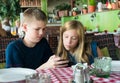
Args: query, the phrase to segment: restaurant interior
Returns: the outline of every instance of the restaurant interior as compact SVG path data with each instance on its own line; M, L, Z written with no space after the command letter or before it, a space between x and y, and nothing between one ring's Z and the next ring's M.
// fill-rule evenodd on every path
M10 25L12 28L16 25L15 24L16 19L19 19L21 23L23 17L23 13L27 8L36 7L34 8L39 8L44 11L48 18L46 28L47 26L45 37L47 40L54 54L56 51L58 45L59 39L60 27L66 22L70 20L75 20L79 21L83 24L85 32L85 35L87 39L91 39L97 42L100 49L104 55L104 57L111 57L112 61L111 62L111 69L110 73L108 77L97 76L88 74L86 65L82 64L76 64L74 67L64 68L47 69L38 71L36 72L42 73L44 79L41 79L42 77L38 80L45 80L42 82L37 82L38 83L120 83L120 0L5 0L1 0L0 3L0 19L1 25L5 18L9 18ZM10 32L7 32L7 36L2 36L0 32L0 75L3 71L4 73L5 66L5 51L7 46L10 42L18 39L21 38L17 33L13 34L12 34L11 30ZM12 83L12 82L21 83L35 83L35 82L24 82L25 78L26 77L20 79L10 80L3 80L3 76L0 76L0 83L8 83L9 81ZM35 74L37 73L30 70L25 70L27 74L27 71L33 72ZM104 63L101 62L102 65L107 64L107 62L103 61ZM43 75L44 74L48 73L47 78ZM82 69L77 66L84 67L83 71ZM94 6L92 10L89 9L92 9L88 7ZM23 71L19 67L18 71L14 70L17 72L20 70ZM89 69L94 69L91 65ZM17 82L16 81L20 80L19 81L21 82ZM45 78L46 79L48 80L46 82Z

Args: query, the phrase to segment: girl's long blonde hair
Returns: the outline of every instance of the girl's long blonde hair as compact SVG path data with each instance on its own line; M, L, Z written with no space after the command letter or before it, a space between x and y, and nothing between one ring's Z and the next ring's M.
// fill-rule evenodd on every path
M60 56L64 59L65 59L69 58L67 56L67 52L63 45L63 33L68 30L73 29L75 29L77 32L78 36L79 40L78 38L78 43L76 47L75 49L74 47L74 53L73 54L75 57L77 61L78 62L82 62L80 61L89 63L88 56L89 55L91 55L90 42L89 40L89 42L85 42L85 37L84 28L81 22L74 20L70 21L69 21L64 24L64 26L60 27L60 35L58 47L56 56L57 55Z

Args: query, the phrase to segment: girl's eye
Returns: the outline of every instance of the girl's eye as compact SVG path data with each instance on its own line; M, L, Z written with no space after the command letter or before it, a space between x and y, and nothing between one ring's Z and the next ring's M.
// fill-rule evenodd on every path
M68 38L68 36L63 36L66 38Z
M76 37L72 37L72 40L76 40L78 38Z

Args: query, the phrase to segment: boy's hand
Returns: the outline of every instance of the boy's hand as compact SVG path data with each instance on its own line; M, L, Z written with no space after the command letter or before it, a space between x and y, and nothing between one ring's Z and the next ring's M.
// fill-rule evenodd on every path
M67 60L63 60L61 57L53 55L53 57L52 55L46 63L48 67L49 66L51 68L61 67L65 67L68 66L69 61Z
M53 56L50 57L48 61L36 69L38 72L39 70L39 69L52 68L65 67L67 67L69 62L69 60L63 60L61 57L53 55Z

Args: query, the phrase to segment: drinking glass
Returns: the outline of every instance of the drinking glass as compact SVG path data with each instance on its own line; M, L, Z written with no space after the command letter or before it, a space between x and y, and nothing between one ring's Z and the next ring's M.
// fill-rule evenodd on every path
M41 74L37 74L27 75L26 78L26 83L51 83L50 77L51 76L45 73L39 73Z
M18 35L17 34L16 27L12 27L11 30L11 34L14 36Z
M110 76L111 68L111 63L112 59L109 57L104 57L100 58L95 58L94 61L94 65L96 72L96 76L101 77L105 77L106 78Z

